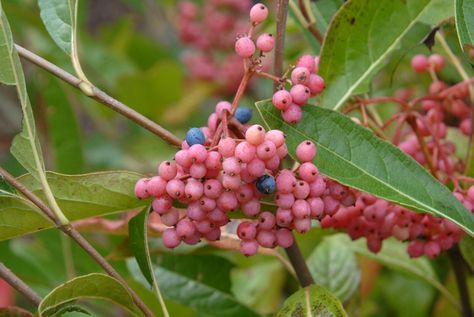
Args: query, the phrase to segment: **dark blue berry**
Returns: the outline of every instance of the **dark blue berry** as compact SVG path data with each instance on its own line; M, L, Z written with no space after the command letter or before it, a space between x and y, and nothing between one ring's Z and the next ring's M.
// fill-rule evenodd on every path
M269 175L264 175L260 177L259 177L256 182L256 187L258 191L264 194L271 194L275 192L276 188L276 183L274 177L273 177Z
M252 109L251 109L247 107L238 107L236 111L234 116L240 123L244 124L248 122L249 122L252 117Z
M196 127L189 129L187 133L186 134L186 138L185 138L188 145L191 146L195 144L199 144L203 145L205 142L205 138L204 134L201 130L200 128L194 128Z

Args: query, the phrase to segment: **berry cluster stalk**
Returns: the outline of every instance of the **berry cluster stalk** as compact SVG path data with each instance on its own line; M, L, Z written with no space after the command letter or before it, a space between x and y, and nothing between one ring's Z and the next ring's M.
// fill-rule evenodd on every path
M23 281L1 262L0 263L0 277L6 281L10 285L20 293L32 303L38 306L42 300L40 296Z

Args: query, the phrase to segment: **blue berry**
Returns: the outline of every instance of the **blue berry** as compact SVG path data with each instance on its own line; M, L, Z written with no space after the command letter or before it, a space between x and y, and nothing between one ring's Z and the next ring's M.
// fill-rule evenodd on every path
M258 191L264 194L271 194L275 192L276 188L276 183L274 177L273 177L269 175L264 175L260 177L259 177L256 182L256 187Z
M203 145L205 142L205 137L203 133L200 128L194 128L196 127L189 129L187 133L186 134L186 138L185 138L188 145L191 146L195 144L199 144Z
M251 109L247 107L238 107L236 111L234 116L240 123L244 124L250 121L250 120L252 116L252 109Z

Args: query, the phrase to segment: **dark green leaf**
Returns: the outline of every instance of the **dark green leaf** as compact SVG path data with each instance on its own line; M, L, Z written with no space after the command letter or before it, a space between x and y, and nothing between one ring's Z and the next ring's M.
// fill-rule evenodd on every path
M282 308L275 317L319 317L343 317L347 315L341 303L336 297L323 287L313 285L306 288L301 289L289 297L285 302Z
M458 37L462 49L464 46L466 44L474 48L474 2L470 0L455 0L455 19Z
M142 273L149 283L152 287L154 282L153 271L148 244L147 227L148 219L148 215L150 211L150 206L148 206L134 217L130 220L128 225L130 245L132 249L133 253Z
M73 302L77 300L90 298L106 300L119 305L126 310L135 315L137 310L131 297L123 286L115 279L106 275L97 273L93 273L88 275L77 277L57 287L43 299L38 308L38 313L40 317L44 317L51 316L56 313L58 308L62 309L64 304Z
M470 237L471 236L466 236L460 241L459 246L462 255L465 260L471 268L471 270L474 270L474 238Z
M33 317L34 315L30 312L18 307L3 307L5 308L0 308L0 317Z
M48 172L47 177L48 181L61 208L71 221L95 217L132 209L145 205L146 203L135 198L133 190L135 182L142 176L136 173L115 171L71 176ZM52 223L43 216L26 201L17 197L0 197L0 240L3 240L53 227ZM44 197L39 183L29 174L18 178L21 182L40 197Z
M282 130L287 136L287 143L290 155L294 156L296 146L304 140L310 140L318 145L318 154L314 162L322 173L346 185L396 203L416 211L427 212L440 216L448 218L462 227L470 234L474 234L474 215L465 209L447 188L430 175L424 168L393 145L380 139L368 130L355 123L349 118L337 112L319 107L308 106L304 107L302 120L297 125L291 125L283 121L279 112L270 101L261 101L256 104L263 119L270 128Z
M333 109L340 109L351 95L367 90L367 84L371 78L382 66L389 54L398 48L406 37L413 37L412 33L416 32L416 36L407 49L411 48L413 44L421 41L431 30L430 26L452 15L453 11L452 1L446 0L420 0L414 1L392 0L369 1L365 0L354 0L346 3L337 13L331 23L321 51L321 58L319 72L326 82L326 89L321 98L321 105ZM425 29L422 33L416 30L421 23Z
M326 288L339 298L343 302L349 300L359 286L360 280L360 270L353 251L350 247L350 240L347 235L342 234L338 234L324 238L322 242L317 246L307 260L308 266L317 284Z

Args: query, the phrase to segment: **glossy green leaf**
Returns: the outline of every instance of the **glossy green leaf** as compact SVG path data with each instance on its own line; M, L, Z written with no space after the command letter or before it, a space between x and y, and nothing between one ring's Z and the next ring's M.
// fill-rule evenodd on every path
M290 155L294 156L296 146L304 140L311 140L318 145L318 154L314 162L323 174L346 185L396 203L413 210L431 213L435 215L448 218L462 227L470 234L474 234L474 215L465 209L447 188L430 175L422 166L391 144L382 140L366 129L355 123L349 118L337 112L319 107L308 106L304 107L302 120L297 125L291 125L283 121L279 112L270 101L260 101L256 105L268 127L282 130L287 136L286 140Z
M466 236L460 241L459 246L462 255L465 260L471 268L471 270L474 270L474 238L470 237L471 236Z
M71 56L72 48L72 40L74 28L75 18L74 12L77 0L38 0L38 4L40 8L41 17L49 34L60 48L67 54Z
M324 34L327 30L329 26L330 22L334 15L337 11L343 4L345 0L320 0L318 1L311 1L311 5L314 16L315 16L317 25L319 30Z
M458 37L461 46L463 49L465 44L474 47L474 2L470 0L455 0L455 19Z
M54 173L47 173L47 177L58 203L68 218L72 221L110 214L128 210L142 206L146 203L135 199L133 190L134 185L141 176L135 173L120 171L114 171L71 176ZM45 229L52 228L53 224L23 199L15 197L0 197L0 240L4 240ZM21 182L40 197L44 197L40 184L29 174L18 178Z
M130 220L128 225L130 245L133 253L142 273L151 286L154 284L154 278L153 271L148 244L147 227L148 220L148 216L150 211L150 206L148 206L134 217Z
M347 315L339 299L323 287L314 285L301 289L292 295L284 302L283 306L276 316L277 317L324 317L342 317Z
M40 317L54 316L58 309L63 309L63 305L82 299L99 299L113 302L136 316L136 308L131 297L123 286L115 279L107 275L96 273L77 277L57 287L43 299L38 308L38 313Z
M206 316L233 317L238 317L242 316L251 317L255 317L259 315L239 302L230 292L230 271L233 266L229 261L221 257L206 255L163 255L155 269L155 276L159 277L160 288L164 297L175 302L186 306ZM136 274L139 269L134 261L128 261L129 268L134 274L135 278L141 279L144 282L142 278Z
M321 98L321 104L325 107L333 109L340 109L351 95L367 90L369 81L382 66L386 59L394 50L398 49L406 37L413 37L407 49L413 48L413 44L421 41L431 30L430 26L453 15L453 6L451 0L419 0L415 1L393 0L368 1L364 0L354 0L346 3L336 14L329 27L321 52L321 58L319 72L326 82L326 89ZM423 27L423 32L419 32L418 27Z
M394 239L390 239L384 240L382 250L376 254L367 249L365 239L361 239L352 243L351 247L356 253L375 260L394 270L415 276L425 281L436 288L452 303L457 306L459 305L457 301L443 285L439 281L434 270L429 261L426 257L414 258L410 258L406 250L406 244Z
M342 234L338 234L324 238L322 242L317 246L307 260L307 264L314 279L317 284L326 288L339 298L343 302L349 300L359 286L361 275L360 270L353 251L350 247L350 240L347 235Z

